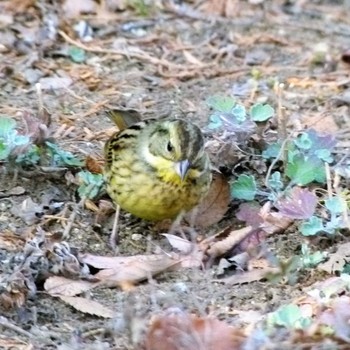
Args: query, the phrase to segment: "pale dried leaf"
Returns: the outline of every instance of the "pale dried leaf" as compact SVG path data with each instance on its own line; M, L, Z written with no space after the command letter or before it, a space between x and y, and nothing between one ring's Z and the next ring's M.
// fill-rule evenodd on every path
M92 0L82 0L76 1L66 0L63 5L62 8L67 18L74 18L80 16L81 14L92 13L96 12L97 8L97 3Z
M131 282L138 282L160 273L168 269L180 264L180 257L177 258L163 254L161 255L142 255L123 257L113 257L97 256L89 254L81 256L80 261L101 270L97 274L93 275L102 282L110 286L118 286L126 281Z
M175 235L169 234L161 234L165 237L166 237L171 246L176 249L185 254L189 254L194 248L194 243L182 238Z
M63 296L59 296L60 299L74 308L79 311L85 313L92 315L93 315L104 318L113 318L114 316L114 311L110 309L98 302L88 299L80 297Z
M329 254L329 258L326 262L322 263L317 266L317 269L325 271L330 274L334 274L336 272L341 272L350 259L350 242L339 245L337 251L334 253Z
M239 2L236 1L238 0L211 0L207 1L204 1L200 7L198 8L202 11L210 15L215 15L219 16L230 17L232 18L237 16L238 14L239 6Z
M93 288L97 285L97 283L81 280L74 280L59 276L54 276L47 279L44 284L44 288L50 295L55 296L74 296L80 294Z
M67 77L44 77L39 80L40 85L42 90L55 90L68 88L73 82L71 78Z
M18 235L17 235L12 232L8 231L6 232L0 232L0 249L3 249L7 251L17 251L21 250L24 246L25 242L23 238Z
M129 3L129 1L127 0L106 0L106 6L109 11L116 11L116 10L120 11L124 11Z
M289 218L277 212L272 212L271 209L271 204L270 202L266 202L264 206L262 208L260 212L260 215L264 221L261 225L262 230L269 234L269 235L274 234L281 232L284 232L294 221L294 219Z
M15 216L16 217L20 217L27 225L31 225L38 221L40 216L39 214L43 213L42 206L36 203L29 197L28 198L23 201L23 202L19 204L15 204L10 210L11 214Z
M9 350L29 350L34 349L34 347L23 341L19 339L13 338L8 337L4 335L2 335L0 339L0 349Z

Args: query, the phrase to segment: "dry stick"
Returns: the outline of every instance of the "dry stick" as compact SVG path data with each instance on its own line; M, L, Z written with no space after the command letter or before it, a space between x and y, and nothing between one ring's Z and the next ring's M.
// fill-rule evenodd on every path
M282 91L284 87L284 84L278 84L275 87L277 94L277 99L278 105L277 114L278 126L277 124L278 129L278 133L281 139L283 140L287 139L287 121L285 115L285 113L283 113L282 96ZM283 163L285 163L287 158L287 151L286 149L284 153L282 159Z
M115 218L114 220L112 232L110 238L110 244L115 252L116 253L117 253L117 249L118 233L118 227L120 212L120 207L118 204L116 208Z
M63 235L63 239L67 239L68 238L73 225L79 209L82 207L85 201L86 197L84 196L77 205L75 202L74 208L68 220L68 222L64 230Z
M103 49L98 47L89 47L71 38L65 33L62 31L58 31L59 35L61 35L67 42L80 48L86 51L91 52L108 54L119 55L124 56L128 58L134 58L142 60L150 63L156 65L164 66L168 68L178 69L179 70L183 70L183 65L178 65L165 60L156 58L143 51L140 50L140 53L132 52L128 52L124 50ZM193 69L197 67L196 65L193 65Z
M44 112L44 107L42 95L41 85L40 83L36 83L35 86L36 91L38 100L38 104L39 116L42 116Z
M332 187L332 182L330 168L328 163L326 161L325 164L325 169L326 175L327 187L328 197L331 198L332 198L333 194Z
M284 140L281 146L281 148L277 156L273 161L270 166L267 172L265 179L265 186L268 187L268 181L271 174L273 168L277 162L277 161L281 159L285 163L286 158L287 158L285 146L289 138L287 135L287 128L285 115L284 115L282 107L282 90L285 84L281 84L277 83L274 88L277 94L278 106L277 110L278 130L278 135Z
M10 322L9 321L8 319L2 316L0 316L0 326L7 328L16 332L20 334L29 338L33 338L33 334L30 333L15 325Z

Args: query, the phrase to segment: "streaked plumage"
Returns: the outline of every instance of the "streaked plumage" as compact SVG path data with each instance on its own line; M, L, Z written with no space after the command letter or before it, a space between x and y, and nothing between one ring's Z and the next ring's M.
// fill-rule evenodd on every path
M106 162L105 171L107 186L107 191L113 201L123 209L138 217L148 220L156 221L168 218L172 219L177 217L182 211L187 212L199 203L208 190L211 180L210 166L208 157L204 150L204 142L200 129L192 123L180 119L162 120L149 119L135 124L114 134L106 144L105 149Z

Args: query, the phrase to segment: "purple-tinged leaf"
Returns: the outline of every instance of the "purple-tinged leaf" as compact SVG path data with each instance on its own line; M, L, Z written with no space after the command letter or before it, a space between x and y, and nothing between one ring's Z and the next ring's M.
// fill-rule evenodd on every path
M313 193L306 189L299 187L294 187L291 191L281 198L276 202L275 207L279 210L281 214L293 219L307 219L311 217L314 213L316 208L317 200L317 196Z
M308 132L309 137L312 142L312 147L313 151L324 149L330 150L335 146L337 141L336 140L333 134L325 134L321 135L316 131L314 129L310 129Z
M248 225L253 227L254 228L259 227L264 221L262 217L260 215L261 206L256 202L252 202L248 203L244 203L239 206L239 210L236 214L237 219L243 221Z

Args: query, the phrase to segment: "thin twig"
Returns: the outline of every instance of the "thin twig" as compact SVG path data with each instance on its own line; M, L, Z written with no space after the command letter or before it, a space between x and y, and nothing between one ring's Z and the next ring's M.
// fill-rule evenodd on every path
M118 245L117 247L118 239L118 228L120 212L120 207L118 204L116 208L115 218L114 220L112 232L110 238L110 244L116 254L117 252Z
M325 169L326 175L327 187L328 197L331 198L332 198L333 194L332 187L332 182L330 168L328 163L326 161L325 164Z
M285 139L282 144L278 154L277 156L272 162L269 168L268 169L265 179L265 186L268 187L269 187L268 181L271 174L273 168L279 159L280 160L282 157L282 155L285 149L286 144L289 140L289 137Z

